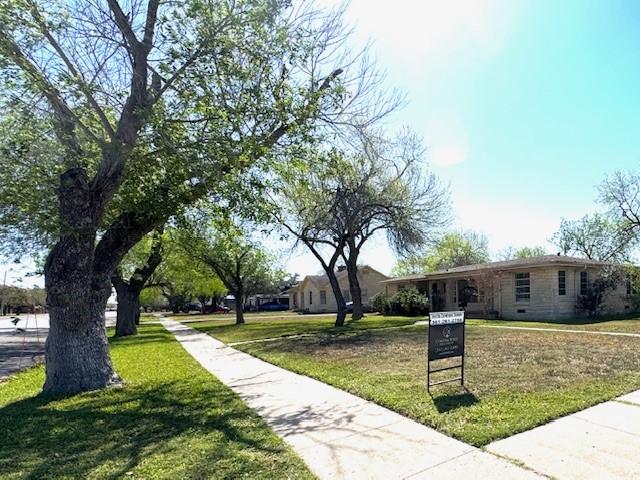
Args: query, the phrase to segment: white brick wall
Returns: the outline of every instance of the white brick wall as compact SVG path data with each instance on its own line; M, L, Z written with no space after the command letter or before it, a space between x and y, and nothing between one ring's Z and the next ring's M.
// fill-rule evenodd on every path
M575 266L567 267L548 266L506 271L496 274L493 280L493 304L491 309L498 311L503 319L549 320L573 318L585 315L576 310L577 297L579 293L580 281L580 273L583 269ZM626 293L626 288L624 281L616 290L608 293L604 303L603 314L621 314L631 312L632 304ZM515 273L529 273L530 283L530 301L516 301L515 286ZM457 310L459 306L455 303L451 294L455 280L469 278L462 276L457 278L441 279L436 281L447 283L446 310ZM560 270L565 271L566 287L566 295L559 295L558 274ZM482 312L484 308L482 304L469 304L466 309L471 316L474 312ZM386 290L389 297L397 292L398 284L388 284ZM593 281L598 275L598 270L594 268L588 268L589 282ZM411 281L404 284L411 285Z

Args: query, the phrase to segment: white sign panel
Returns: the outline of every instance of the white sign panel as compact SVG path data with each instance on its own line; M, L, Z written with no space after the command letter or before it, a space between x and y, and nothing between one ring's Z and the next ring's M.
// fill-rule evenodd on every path
M464 323L464 311L451 311L449 312L433 312L429 314L430 320L430 325L437 326L435 325L440 325L457 324Z

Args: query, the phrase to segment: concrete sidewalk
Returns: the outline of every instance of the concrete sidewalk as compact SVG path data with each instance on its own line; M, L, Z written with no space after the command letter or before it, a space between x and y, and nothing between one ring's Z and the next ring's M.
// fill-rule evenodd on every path
M231 388L253 409L297 452L320 479L499 479L537 479L542 477L498 457L456 440L377 405L313 379L290 372L238 351L207 335L175 321L163 319L162 323L168 331L172 332L188 352L209 371Z
M490 444L485 448L489 451L520 462L532 469L554 478L565 480L574 480L640 479L640 390L614 400L603 403L514 436Z

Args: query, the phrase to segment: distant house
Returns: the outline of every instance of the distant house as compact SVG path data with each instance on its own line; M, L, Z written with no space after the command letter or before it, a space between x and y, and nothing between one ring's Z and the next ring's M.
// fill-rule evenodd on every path
M299 283L289 290L291 309L306 311L313 313L332 312L337 311L337 304L327 275L308 275ZM384 291L385 287L381 282L391 278L368 266L363 266L358 268L358 277L362 293L362 304L367 304L374 295ZM347 271L345 267L340 267L336 273L337 279L346 302L351 300Z
M429 298L431 311L446 311L464 309L471 314L493 318L550 320L576 317L583 314L576 309L578 296L584 293L607 264L590 260L567 256L548 255L537 257L464 266L433 272L389 279L384 282L386 295L390 297L399 290L413 286ZM615 288L609 291L603 303L603 313L614 314L630 312L633 307L631 301L631 289L628 282L623 282Z

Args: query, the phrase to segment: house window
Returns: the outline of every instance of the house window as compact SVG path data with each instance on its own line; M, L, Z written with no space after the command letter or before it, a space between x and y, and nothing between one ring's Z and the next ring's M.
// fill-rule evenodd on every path
M320 304L322 305L326 305L327 302L326 297L326 292L325 290L321 290L319 294L320 294Z
M515 294L517 302L522 301L530 301L530 275L527 271L527 273L515 273Z
M629 274L626 278L626 295L632 295L633 291L632 277Z
M580 295L585 295L587 294L588 284L588 272L584 271L580 271Z
M558 271L558 295L562 296L566 295L566 271Z
M361 297L363 301L369 300L368 299L368 291L365 287L365 289L361 289Z
M350 295L350 291L347 289L342 291L343 297L346 303L347 302L351 301Z
M452 299L452 303L457 303L457 281L455 281L454 280L453 287L451 290Z
M398 291L402 291L406 289L404 288L406 288L404 284L398 284Z
M311 291L309 291L309 304L310 306L313 302L313 292Z

